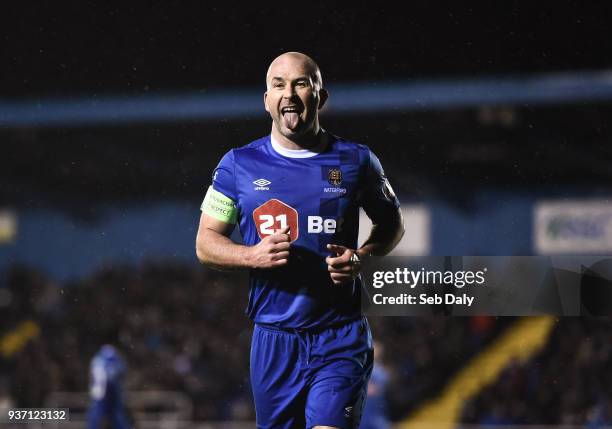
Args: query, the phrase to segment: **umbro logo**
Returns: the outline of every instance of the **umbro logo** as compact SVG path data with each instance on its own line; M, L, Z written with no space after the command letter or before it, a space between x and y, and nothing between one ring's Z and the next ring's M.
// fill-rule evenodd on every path
M253 189L256 190L269 190L268 184L269 186L271 183L271 181L261 178L251 182L256 185L258 185Z
M253 183L258 186L262 186L261 187L269 185L271 182L267 180L262 178L263 179L259 179L252 182Z

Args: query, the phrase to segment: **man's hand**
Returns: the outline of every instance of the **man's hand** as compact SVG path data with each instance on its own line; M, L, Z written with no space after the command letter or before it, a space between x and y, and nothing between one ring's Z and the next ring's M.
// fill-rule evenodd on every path
M361 264L354 261L356 257L358 258L356 251L340 245L332 244L328 244L327 249L335 253L337 256L328 256L326 260L332 281L336 286L350 282L356 278L361 268Z
M250 268L266 269L273 268L288 264L290 244L289 227L287 226L279 231L262 239L257 245L250 247L247 256Z

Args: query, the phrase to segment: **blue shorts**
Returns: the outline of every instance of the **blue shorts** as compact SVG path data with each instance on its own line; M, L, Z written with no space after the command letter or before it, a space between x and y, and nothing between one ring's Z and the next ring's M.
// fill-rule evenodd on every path
M261 429L296 428L302 429L320 425L349 429L358 428L367 390L367 383L372 371L373 359L372 339L368 321L364 318L318 331L289 330L256 323L251 346L251 381L255 403L257 427Z

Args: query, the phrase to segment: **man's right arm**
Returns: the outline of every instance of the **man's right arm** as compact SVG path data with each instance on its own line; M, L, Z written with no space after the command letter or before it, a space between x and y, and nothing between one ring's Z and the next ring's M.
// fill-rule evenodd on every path
M290 243L288 227L272 235L267 236L255 246L247 246L234 243L229 237L234 227L234 224L224 222L202 212L196 240L196 254L201 263L217 269L267 269L282 266L288 263Z
M202 212L196 240L196 254L200 262L217 269L268 269L288 264L290 241L287 229L279 231L275 234L267 235L257 244L253 246L247 246L234 243L229 237L238 221L238 210L236 206L235 171L235 160L233 151L229 151L222 159L213 174L213 184L209 187L201 207Z

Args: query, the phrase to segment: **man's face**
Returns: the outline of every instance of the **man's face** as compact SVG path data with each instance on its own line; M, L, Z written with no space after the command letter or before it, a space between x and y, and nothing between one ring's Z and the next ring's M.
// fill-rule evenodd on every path
M265 107L272 117L274 125L283 136L290 138L303 135L315 129L318 124L318 110L321 106L319 85L313 72L302 58L288 57L276 59L270 67L267 78L268 89L264 96Z

